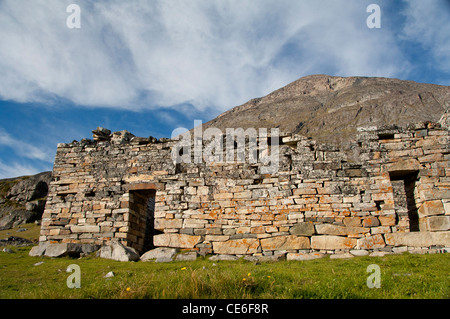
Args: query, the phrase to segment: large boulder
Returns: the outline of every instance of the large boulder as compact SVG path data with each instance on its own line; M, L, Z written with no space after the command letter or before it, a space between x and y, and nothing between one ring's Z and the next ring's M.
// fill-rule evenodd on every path
M13 236L9 236L8 238L4 239L0 239L0 246L11 246L9 245L16 246L28 246L33 245L33 242L27 239L19 237Z
M48 190L48 186L51 180L52 172L44 172L23 179L16 183L9 191L6 196L9 199L23 204L39 199L43 198L47 196Z
M117 241L111 241L106 245L102 246L98 252L98 257L108 259L119 261L135 261L139 260L139 254L133 247L124 246L121 242Z
M154 249L150 250L143 254L140 258L141 261L148 261L165 262L172 261L179 250L176 248L159 247Z
M111 131L108 129L102 127L98 127L94 130L92 130L93 136L94 141L109 141L111 138Z
M71 243L58 243L40 242L38 246L34 246L30 251L28 255L38 257L42 256L53 257L61 257L65 256L78 257L84 254L89 254L96 251L100 248L100 245L91 244Z
M50 257L56 257L71 256L76 257L80 255L82 251L82 247L81 244L69 243L59 243L57 244L51 244L46 247L44 255Z
M10 229L19 225L31 222L36 219L35 217L35 213L30 211L28 211L21 209L15 210L17 209L2 209L5 214L4 216L0 218L0 230L3 230ZM10 211L6 214L5 211Z
M46 248L51 244L48 242L40 242L38 246L33 246L29 253L30 256L37 257L43 256L46 250Z

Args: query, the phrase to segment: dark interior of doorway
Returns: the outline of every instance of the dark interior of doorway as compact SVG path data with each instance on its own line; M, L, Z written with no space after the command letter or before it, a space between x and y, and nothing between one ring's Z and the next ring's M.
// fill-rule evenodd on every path
M419 222L418 209L416 204L415 195L416 182L418 181L418 171L399 171L395 172L390 172L390 179L393 187L394 195L394 200L398 216L405 213L408 215L409 225L409 231L412 232L420 231L419 226Z
M161 232L155 230L154 224L155 216L155 202L156 190L134 190L130 192L130 211L133 216L130 225L137 238L136 248L140 251L144 252L154 248L153 240L153 236Z

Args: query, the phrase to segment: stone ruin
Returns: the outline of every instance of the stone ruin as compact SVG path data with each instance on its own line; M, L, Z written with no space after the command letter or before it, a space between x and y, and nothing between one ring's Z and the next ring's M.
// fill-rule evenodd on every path
M174 163L171 154L178 140L137 137L126 131L112 133L108 130L100 128L94 131L94 140L85 139L58 145L46 206L41 225L40 245L33 250L34 255L46 254L51 246L64 247L64 251L89 252L114 242L141 254L158 247L177 249L195 256L212 254L217 259L235 259L241 257L265 260L303 260L330 254L334 256L378 254L407 251L433 252L446 250L450 245L450 130L437 123L422 122L404 127L377 127L360 128L357 139L348 146L349 151L341 151L336 146L320 145L313 140L300 135L284 134L279 137L279 169L270 175L261 173L263 163L251 164L246 162L220 163Z

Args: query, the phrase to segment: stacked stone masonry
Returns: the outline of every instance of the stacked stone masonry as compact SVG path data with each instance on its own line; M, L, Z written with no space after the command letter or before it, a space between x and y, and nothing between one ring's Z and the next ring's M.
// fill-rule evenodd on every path
M271 174L261 174L262 164L250 164L246 162L175 164L172 159L172 149L178 142L173 140L135 137L126 131L112 133L104 129L94 135L95 139L58 145L50 188L41 228L40 241L48 243L75 243L91 245L102 245L112 240L118 240L142 253L154 247L169 247L195 251L202 255L271 256L286 255L292 259L302 254L323 253L343 253L356 250L375 251L394 251L400 247L428 249L450 246L450 131L436 123L419 123L403 127L360 128L357 142L351 143L344 152L333 146L317 144L314 140L295 135L284 135L280 138L278 171Z

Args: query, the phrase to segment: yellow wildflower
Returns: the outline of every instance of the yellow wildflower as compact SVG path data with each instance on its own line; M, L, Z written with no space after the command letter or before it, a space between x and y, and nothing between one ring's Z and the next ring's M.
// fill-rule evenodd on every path
M187 268L186 267L182 267L181 270L186 270Z

